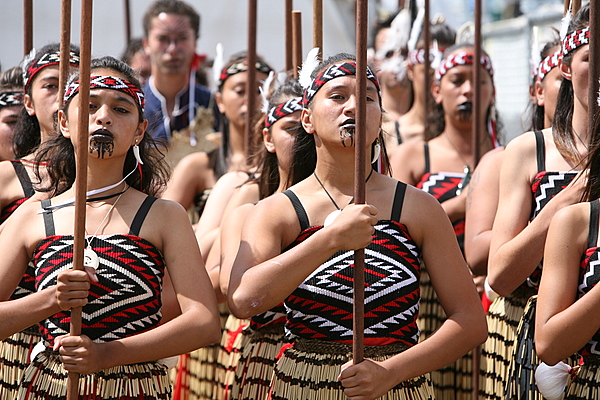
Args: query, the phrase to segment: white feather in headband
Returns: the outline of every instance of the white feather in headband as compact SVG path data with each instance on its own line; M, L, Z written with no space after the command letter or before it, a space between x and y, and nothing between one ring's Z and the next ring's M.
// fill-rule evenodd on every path
M319 52L319 48L315 47L309 51L306 58L303 63L298 75L298 79L301 86L305 89L309 88L312 82L311 76L313 72L319 64L319 60L318 56Z
M568 32L568 28L570 24L572 16L572 0L569 3L569 7L567 12L563 18L562 18L560 31L559 33L561 41L564 40Z
M222 69L224 65L223 45L219 42L216 47L216 54L215 58L213 62L212 70L213 74L213 79L216 85L218 83L220 79L220 74Z
M261 87L259 89L261 97L262 103L262 105L261 112L265 114L268 112L269 99L267 98L271 84L273 80L275 75L275 71L271 71Z
M413 23L409 38L407 43L408 51L411 51L415 49L422 31L423 24L425 12L424 6L419 6L418 12L414 22Z

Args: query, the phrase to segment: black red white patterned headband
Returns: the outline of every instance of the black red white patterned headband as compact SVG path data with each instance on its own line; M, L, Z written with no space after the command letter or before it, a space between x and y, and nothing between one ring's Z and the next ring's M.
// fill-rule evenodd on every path
M60 58L60 52L51 52L43 55L36 61L27 67L23 72L24 92L27 93L35 75L41 71L45 67L53 65L58 65ZM79 66L80 60L79 55L73 52L69 52L69 64L75 67Z
M229 66L222 69L219 78L217 85L220 89L225 81L227 79L231 76L241 72L248 71L247 59L233 64ZM263 62L257 60L255 64L256 70L260 72L264 73L268 75L272 70L270 66Z
M564 39L562 43L562 55L563 57L583 45L589 44L590 34L589 27L577 30L567 35Z
M120 91L129 95L134 98L142 113L143 114L145 103L144 95L142 91L132 83L118 77L108 76L90 76L90 89L111 89ZM69 84L65 92L63 104L66 105L79 92L80 84L79 79Z
M474 54L465 52L459 52L450 55L444 59L436 71L435 78L439 82L445 74L452 68L463 65L470 65L474 64ZM494 73L491 61L489 57L485 55L481 55L481 64L486 70L490 75L493 78Z
M303 106L307 107L310 102L314 97L320 88L324 86L329 81L339 77L351 75L356 75L356 62L345 62L338 64L332 65L324 70L314 79L309 87L304 89L303 98ZM370 68L367 65L367 79L374 83L378 92L380 105L381 103L381 91L379 82L377 78Z
M537 75L538 80L541 82L550 71L554 68L558 66L558 61L562 54L562 50L560 49L554 53L546 57L540 64L538 68Z
M23 92L19 91L7 91L0 93L0 108L12 106L18 106L23 104Z
M425 49L415 49L408 52L408 58L409 62L413 65L424 64L425 62ZM442 56L445 51L441 50L430 49L429 54L430 62L435 61L436 53L441 53Z
M277 105L271 108L267 114L265 120L265 128L268 128L274 124L278 120L294 112L303 110L302 101L302 97L295 97L283 103Z

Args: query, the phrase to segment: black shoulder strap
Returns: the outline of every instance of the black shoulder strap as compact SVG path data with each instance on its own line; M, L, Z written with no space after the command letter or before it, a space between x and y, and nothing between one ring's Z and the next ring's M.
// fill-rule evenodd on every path
M398 143L398 145L402 144L402 138L400 133L399 124L400 126L399 121L395 121L394 124L395 132Z
M590 218L589 225L588 244L588 248L597 247L599 226L599 200L597 199L590 203Z
M305 210L303 206L298 198L294 192L290 190L287 190L282 193L289 198L293 206L298 218L300 224L301 232L309 228L309 220Z
M55 229L53 217L53 213L51 212L42 212L45 228L46 237L47 237L55 235ZM41 201L41 204L42 208L46 208L50 206L51 205L51 201L50 199L46 199Z
M537 169L538 173L546 170L545 165L545 144L544 137L542 132L535 130L536 147Z
M140 231L143 223L150 209L153 204L157 199L156 197L148 196L141 205L136 214L132 222L130 229L129 234L135 236L139 236Z
M425 166L425 173L429 173L430 171L430 159L428 143L426 143L428 142L424 143L424 148Z
M406 184L402 182L397 182L393 205L391 219L393 221L400 221L401 214L405 195L406 188Z
M32 197L35 192L32 184L28 174L23 164L18 160L11 160L13 167L21 185L24 193L27 198Z

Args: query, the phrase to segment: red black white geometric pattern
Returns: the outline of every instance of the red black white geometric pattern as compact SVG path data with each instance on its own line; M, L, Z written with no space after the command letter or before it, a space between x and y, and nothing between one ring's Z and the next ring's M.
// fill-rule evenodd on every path
M161 254L150 242L136 236L126 235L107 235L95 237L90 245L100 258L100 264L96 271L99 279L98 283L92 281L87 304L82 311L82 332L96 342L105 342L130 336L149 330L157 325L161 318L161 288L164 271L164 262ZM41 241L34 252L36 287L38 291L56 284L57 276L59 272L72 267L73 236L50 236ZM61 312L43 321L42 335L51 346L55 337L69 332L70 312Z
M365 305L364 332L366 345L382 345L394 342L402 342L410 346L418 343L419 331L416 321L419 310L420 251L411 238L405 226L394 221L378 221L372 242L365 250L365 286L364 301ZM352 341L354 251L342 251L336 253L314 271L285 301L287 312L286 334L289 339L298 337L348 343Z
M444 59L436 71L435 75L435 79L439 82L446 73L452 68L457 66L468 65L474 65L474 54L465 52L456 52L458 53L451 54ZM487 55L481 55L480 63L493 79L494 72L491 60Z
M538 68L537 75L538 80L541 82L550 71L554 68L558 66L558 60L562 55L562 50L560 49L554 53L545 58L540 64Z
M90 76L90 90L95 89L111 89L123 92L134 98L134 99L143 113L145 105L145 100L143 91L132 83L119 77L107 76ZM79 91L81 81L77 80L70 83L67 87L65 91L63 103L66 105Z
M577 176L577 172L570 171L568 172L556 172L542 171L536 175L532 184L532 190L534 201L531 218L529 219L533 220L547 203L562 190Z
M576 49L585 44L589 44L590 34L589 27L588 27L574 31L566 36L563 40L562 45L562 57L566 56L570 52Z
M302 97L295 97L270 109L265 119L265 128L268 128L272 125L278 120L285 116L290 114L296 111L300 111L303 109L302 102Z
M600 280L600 247L593 247L588 249L587 249L582 258L580 266L580 274L578 290L578 298L580 298L591 290ZM579 353L583 356L591 355L600 356L600 331L598 331Z

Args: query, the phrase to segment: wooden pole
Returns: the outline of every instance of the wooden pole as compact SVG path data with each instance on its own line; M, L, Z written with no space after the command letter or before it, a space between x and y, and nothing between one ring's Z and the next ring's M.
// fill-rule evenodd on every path
M86 204L88 148L84 145L80 145L76 151L75 205L74 241L73 250L73 268L83 270L83 253L85 245L85 234ZM90 86L89 84L90 78L91 43L92 23L92 0L82 0L80 49L80 56L79 79L81 83L79 90L79 110L88 110ZM89 134L88 130L89 122L89 116L87 112L80 112L78 121L79 129L77 133L80 143L87 143ZM75 336L81 335L81 319L82 311L81 307L71 309L70 335ZM68 376L67 400L76 400L78 396L78 389L79 373L70 372Z
M71 36L70 38L71 10L71 0L62 0L61 9L61 26L60 39L59 80L59 95L56 97L60 108L62 104L63 96L70 69L70 44Z
M357 100L355 142L355 164L354 187L354 199L356 204L365 204L366 199L365 188L366 137L366 89L367 47L368 17L368 0L357 0L356 15L356 56L357 60L356 79L356 96ZM357 364L363 361L364 355L364 249L354 251L353 316L353 363Z
M596 40L592 39L600 27L600 13L594 1L590 1L589 27L590 31L589 58L589 74L588 111L589 129L588 133L590 138L589 143L594 143L595 133L596 128L595 123L599 107L598 106L598 95L600 87L599 78L600 80L600 64L596 57L600 56L600 40Z
M124 0L125 16L125 36L127 46L131 40L131 20L130 5L130 1L128 0Z
M292 14L293 0L285 0L285 64L285 71L291 71L293 67L293 41L292 18Z
M248 160L252 147L253 131L253 121L254 111L256 107L256 67L255 67L257 59L256 52L257 18L257 0L249 0L248 4L249 8L248 13L248 49L247 60L248 64L246 90L247 100L246 131L245 144L246 159Z
M33 48L33 0L24 0L24 55L27 55Z
M297 78L299 68L302 62L302 30L301 15L301 11L295 10L292 13L292 19L293 41L292 47L293 49L293 65L294 77Z
M313 48L319 48L319 52L318 55L320 59L322 59L323 53L323 9L322 0L313 0Z
M424 69L425 73L424 78L425 91L424 93L425 97L424 112L424 119L423 124L425 137L428 137L428 120L432 95L432 78L430 72L431 67L430 52L431 45L430 12L430 0L424 0L424 14L422 30L425 45L424 48Z
M473 170L480 159L480 153L479 149L481 120L480 116L481 112L481 105L480 101L481 95L480 84L482 47L481 36L481 0L475 0L474 17L474 26L475 30L474 37L474 59L473 78L474 82L473 93L472 116L473 126L473 153L474 161Z

